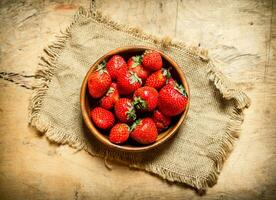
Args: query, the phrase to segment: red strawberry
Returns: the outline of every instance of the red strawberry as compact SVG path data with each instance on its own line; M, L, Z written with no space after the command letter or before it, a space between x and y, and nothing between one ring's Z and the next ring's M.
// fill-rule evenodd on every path
M114 115L109 111L105 109L100 107L97 107L92 110L91 109L90 115L92 119L92 120L97 127L103 129L108 129L112 127L115 121Z
M105 62L104 62L97 66L97 68L95 72L94 70L90 75L88 79L88 90L90 95L94 98L99 98L103 96L107 91L109 88L111 84L111 78L109 74L107 72L105 68Z
M116 117L117 115L118 120L125 123L132 122L136 119L136 115L134 107L131 100L127 98L120 98L115 104L115 108L114 106L115 112Z
M156 126L154 122L151 118L147 117L142 119L136 120L136 121L131 128L132 130L131 134L130 132L130 137L137 142L141 144L150 144L156 141L158 133L157 130Z
M145 81L150 74L150 71L144 68L141 64L142 60L142 56L134 56L130 58L127 63L129 70L135 72L139 78L141 78L143 82Z
M117 84L116 83L112 83L109 89L105 95L100 101L100 106L108 110L112 109L114 106L116 102L119 98L119 93L117 88Z
M113 128L112 128L110 132L109 139L112 143L119 144L124 143L129 137L129 126L127 124L121 123L116 124Z
M167 83L165 84L169 84L174 86L176 82L175 81L173 78L169 78L168 80L167 78Z
M158 101L158 92L155 88L146 86L139 88L134 92L134 100L133 105L138 109L142 111L153 111L157 105Z
M167 116L175 116L183 112L185 109L188 102L188 98L183 86L176 83L174 86L168 84L161 89L159 93L158 109L159 109L161 113Z
M150 75L146 81L145 86L148 86L153 87L158 90L166 84L166 80L171 77L171 75L169 71L169 70L162 68L162 69L155 72Z
M161 69L163 64L162 62L162 58L159 52L150 50L148 50L144 52L142 63L145 68L149 70L154 71Z
M118 88L120 94L123 95L127 95L132 93L142 85L142 80L138 77L136 73L131 71L128 71L124 74L119 76L117 80Z
M110 75L112 79L112 80L116 80L119 75L126 72L128 68L126 63L123 57L122 57L118 55L113 55L110 60L107 62L106 66L107 70Z
M158 110L155 110L153 114L153 120L155 123L158 130L158 132L160 132L168 128L171 122L171 118L164 115Z

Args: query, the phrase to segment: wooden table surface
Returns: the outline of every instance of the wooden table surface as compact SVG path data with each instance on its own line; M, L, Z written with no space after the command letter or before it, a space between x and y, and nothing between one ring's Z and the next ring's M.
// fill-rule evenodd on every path
M55 40L55 35L67 27L79 6L88 7L90 3L86 1L64 1L60 0L52 1L45 0L37 1L19 1L1 0L0 5L0 122L0 199L138 199L274 199L276 195L276 16L276 1L266 0L261 1L245 0L199 0L195 1L181 0L161 1L133 0L129 1L117 0L94 1L97 8L117 21L134 25L154 34L183 40L190 45L196 45L208 48L211 55L221 60L227 64L219 66L221 70L246 91L252 100L252 105L245 113L245 119L240 138L237 142L234 150L226 162L216 185L208 190L205 195L199 196L195 191L180 184L172 184L142 171L134 170L117 163L111 163L114 169L108 170L105 166L103 160L89 155L83 151L77 152L69 147L52 144L44 137L27 124L27 109L35 71L44 47Z

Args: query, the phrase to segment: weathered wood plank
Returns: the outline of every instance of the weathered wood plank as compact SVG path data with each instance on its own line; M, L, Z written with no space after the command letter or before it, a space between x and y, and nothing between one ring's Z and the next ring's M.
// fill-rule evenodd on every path
M108 0L103 0L101 1L95 1L96 8L100 10L105 14L109 15L113 19L121 23L130 24L143 30L149 32L153 34L162 35L174 36L175 32L177 12L177 0L167 1L163 0L155 1L142 0L140 1L132 0L128 1L122 0L113 0L112 3Z

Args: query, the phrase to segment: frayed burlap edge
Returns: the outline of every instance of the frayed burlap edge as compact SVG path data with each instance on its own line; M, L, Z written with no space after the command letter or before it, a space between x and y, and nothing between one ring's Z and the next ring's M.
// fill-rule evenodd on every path
M70 31L73 25L77 22L80 15L84 14L83 9L79 9L75 15L73 21L65 31L66 32L61 32L61 36L57 36L57 41L45 48L44 51L45 55L42 57L35 75L40 78L36 79L33 84L33 92L30 100L29 109L28 107L29 113L28 117L30 126L36 127L40 131L45 134L48 139L55 142L62 144L69 144L73 147L78 149L82 149L86 146L84 141L80 141L80 139L75 136L66 137L62 130L58 130L46 119L41 117L39 113L42 105L44 96L45 96L48 89L48 85L57 67L56 63L61 51L62 51L65 46L66 42L71 36Z
M42 78L36 79L34 86L34 90L30 100L29 111L29 124L45 134L49 140L62 144L67 144L79 150L84 149L94 156L99 156L104 157L106 162L107 159L120 161L132 167L145 170L151 173L157 174L166 180L184 183L193 187L199 190L205 190L208 186L212 186L216 183L219 173L225 160L232 149L235 140L238 136L243 119L243 109L250 106L250 100L245 93L240 90L219 71L208 57L208 51L197 47L189 47L181 42L174 42L168 37L161 39L145 33L138 29L119 24L104 16L92 6L88 12L82 8L78 10L71 25L61 35L57 37L57 42L44 49L46 56L42 57L36 75ZM57 60L67 41L71 36L70 29L78 20L80 16L86 17L122 32L125 32L133 36L143 40L150 41L163 48L175 48L196 58L200 58L203 62L207 62L209 67L208 76L225 99L230 100L234 99L236 107L234 108L230 117L226 133L221 139L221 147L216 156L212 157L215 163L215 169L209 176L204 178L190 177L171 171L156 165L148 164L145 166L140 164L135 158L134 154L123 153L119 153L99 147L95 148L96 153L91 151L88 147L89 144L73 135L69 137L62 130L58 130L46 119L41 117L39 112L48 88L48 85L57 67Z

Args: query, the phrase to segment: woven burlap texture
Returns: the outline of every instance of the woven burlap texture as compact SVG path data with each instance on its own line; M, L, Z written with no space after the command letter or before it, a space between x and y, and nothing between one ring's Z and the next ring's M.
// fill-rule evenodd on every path
M187 47L181 42L174 42L167 38L162 39L143 33L137 29L115 23L95 10L85 10L81 8L77 13L71 26L57 38L57 42L45 49L45 55L42 59L37 72L37 77L29 108L29 123L37 129L45 134L49 140L62 144L67 144L78 149L84 149L92 155L103 157L107 160L118 160L132 167L144 170L158 175L166 180L180 182L202 190L215 184L224 161L233 147L233 143L238 136L243 118L243 109L249 106L251 100L220 72L216 68L212 59L208 57L207 52L198 48ZM173 139L166 143L162 147L148 152L136 154L119 152L109 149L100 143L87 131L83 122L80 107L80 89L84 76L92 64L105 53L115 48L129 45L143 45L159 49L172 58L182 67L190 87L190 108L187 118Z

